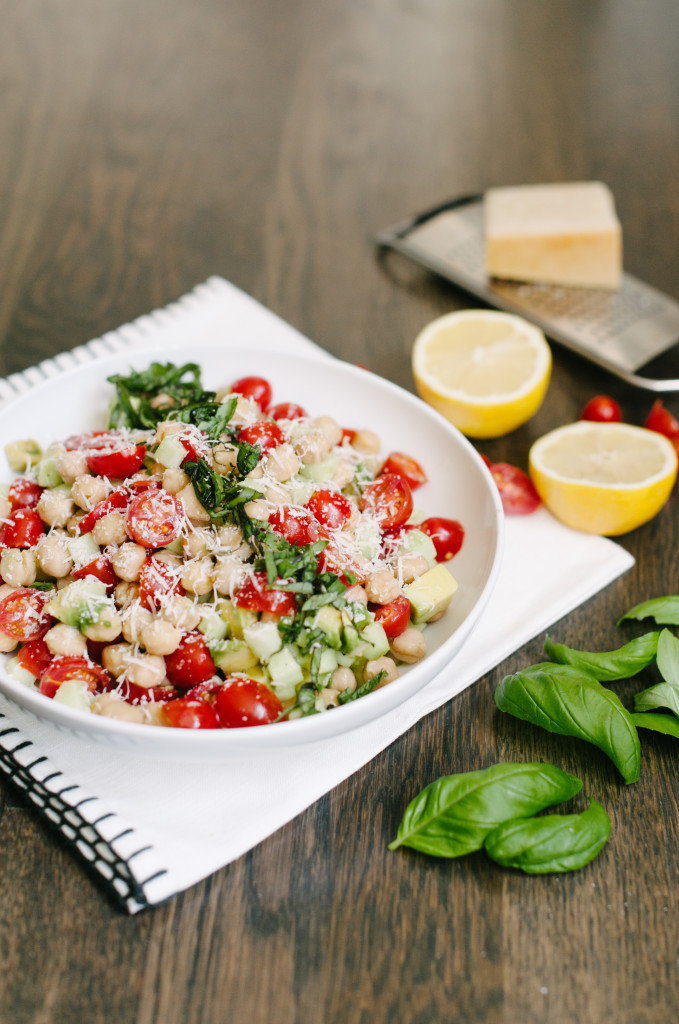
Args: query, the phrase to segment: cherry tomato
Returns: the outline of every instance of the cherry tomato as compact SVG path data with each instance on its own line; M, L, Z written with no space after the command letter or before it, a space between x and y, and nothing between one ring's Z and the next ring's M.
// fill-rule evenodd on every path
M43 535L45 531L45 525L37 512L33 508L19 508L13 512L3 524L0 530L0 547L17 548L27 549L35 546Z
M390 530L403 525L409 518L413 510L413 501L411 488L406 480L399 475L391 473L384 473L368 484L361 495L360 510L374 514L382 530Z
M285 419L292 420L306 417L308 414L304 408L297 404L292 402L283 402L272 407L268 410L268 414L273 420Z
M119 449L108 451L104 450L87 456L87 464L91 473L116 479L123 479L137 472L142 466L147 448L143 445L129 445Z
M333 529L341 529L352 516L352 505L348 498L339 492L326 489L322 489L314 492L307 502L305 507L310 511L321 525Z
M581 420L597 422L622 422L623 417L620 405L613 399L606 395L597 395L588 401L582 410L580 416Z
M386 473L399 475L407 481L412 491L427 482L428 479L424 470L418 462L412 457L404 453L398 452L392 452L387 457L381 471L382 474Z
M268 522L276 533L285 538L291 545L303 546L316 541L320 538L320 529L318 521L311 512L297 506L289 505L280 505L275 508L269 517Z
M436 558L437 562L447 561L459 552L464 540L464 527L457 521L441 517L430 517L415 527L428 535L433 542L436 550Z
M215 665L211 654L201 633L194 631L184 635L175 651L165 656L166 675L172 684L183 689L194 686L211 678L216 673Z
M26 477L21 477L14 480L9 487L8 497L12 510L36 506L44 489L36 482Z
M186 436L181 436L177 438L187 453L181 464L183 466L185 462L198 462L200 457L200 453L193 440Z
M238 394L256 403L264 413L271 403L272 394L272 390L271 386L267 380L261 377L255 376L247 376L239 379L231 385L231 391Z
M97 521L109 514L111 511L124 509L128 505L130 498L130 490L126 487L121 487L113 492L106 498L96 504L78 524L78 533L87 533L92 530Z
M381 623L387 636L391 638L398 636L406 629L410 620L410 603L405 596L400 595L386 605L373 606L375 620Z
M250 425L240 428L237 436L239 441L248 443L252 445L258 445L263 453L267 452L283 443L285 439L281 429L273 420L261 420Z
M342 428L342 434L341 443L347 442L348 444L352 443L356 435L356 430L348 428Z
M657 399L654 403L644 424L645 428L662 434L672 441L676 448L679 443L679 421L664 405L662 399Z
M178 498L161 488L161 489L146 490L136 494L130 502L128 509L128 530L133 539L139 544L147 548L159 548L167 545L179 537L185 517L183 506Z
M179 574L164 562L149 556L142 565L139 578L139 595L142 605L153 611L159 610L164 598L172 594L183 594L184 592Z
M192 729L216 729L220 727L220 723L217 713L213 707L205 701L186 696L170 701L164 708L164 714L170 726L177 728Z
M233 598L234 604L239 607L262 612L268 612L277 616L294 615L297 605L294 593L269 587L266 572L255 572L253 577L246 580L236 591Z
M491 473L497 485L505 513L511 515L528 514L536 510L540 504L540 499L530 478L519 468L510 464L500 462L491 465Z
M257 726L273 723L283 711L283 705L277 696L262 682L246 677L238 677L228 681L217 694L214 706L220 725L225 728L233 728Z
M20 642L37 639L43 636L51 626L52 616L43 609L51 597L42 591L27 587L19 587L14 589L0 601L0 630L11 638Z
M480 457L488 469L490 469L492 464L491 461L488 456L482 453L478 453Z
M81 579L89 576L93 576L105 584L109 592L117 585L119 579L113 568L110 557L102 553L86 565L72 571L72 576L76 579Z
M328 545L320 554L318 562L318 573L329 572L337 576L347 587L357 583L363 583L366 578L366 572L361 566L338 549L331 541Z
M133 683L127 680L119 680L116 687L116 693L120 695L125 702L136 705L170 701L180 697L180 691L167 684L146 688Z
M120 440L122 434L103 430L95 430L71 436L65 440L64 445L67 450L82 450L86 449L95 450L110 447L115 442L114 439Z
M36 678L40 677L52 659L53 656L44 640L40 638L26 641L17 654L17 659L21 667L32 673Z
M111 686L111 677L103 668L83 657L71 656L55 656L40 677L40 692L52 698L64 681L74 679L83 681L91 693L96 693L109 690Z

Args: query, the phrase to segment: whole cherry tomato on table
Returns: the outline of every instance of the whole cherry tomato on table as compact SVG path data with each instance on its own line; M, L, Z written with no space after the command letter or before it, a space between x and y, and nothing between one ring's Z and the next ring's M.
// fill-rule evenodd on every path
M664 405L662 399L657 399L653 404L644 424L645 428L659 433L664 435L674 444L675 448L679 448L679 421Z
M532 482L526 473L518 467L507 463L491 463L490 471L498 487L504 511L509 515L517 515L528 514L536 510L541 503L538 495Z
M278 697L263 683L248 677L238 677L227 681L217 694L214 706L220 725L225 728L233 728L248 727L271 724L279 717L283 710L283 706Z
M596 422L622 422L623 418L622 411L619 404L609 396L605 395L597 395L588 401L582 410L580 416L581 420Z
M246 376L235 381L231 386L231 391L240 395L256 403L264 413L266 412L271 402L272 394L272 389L270 384L266 379L256 376Z

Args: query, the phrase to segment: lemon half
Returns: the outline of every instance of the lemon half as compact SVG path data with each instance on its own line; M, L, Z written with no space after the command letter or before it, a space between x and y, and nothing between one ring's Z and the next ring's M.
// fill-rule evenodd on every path
M514 430L533 416L542 402L549 383L552 361L550 349L542 332L523 318L503 312L482 310L466 310L447 314L429 323L416 338L412 353L412 370L418 394L469 437L486 438L497 437Z
M586 532L607 535L623 534L643 524L657 514L669 496L677 475L677 454L671 442L661 434L627 424L580 421L555 429L534 443L529 454L529 472L538 493L549 510L567 525Z

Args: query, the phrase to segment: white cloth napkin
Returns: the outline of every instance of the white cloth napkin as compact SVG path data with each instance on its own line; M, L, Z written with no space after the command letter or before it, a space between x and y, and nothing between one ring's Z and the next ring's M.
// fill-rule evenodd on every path
M633 564L633 557L611 540L571 531L542 509L530 516L507 519L505 551L499 582L475 630L458 656L425 689L380 719L349 734L293 749L262 753L253 772L252 758L230 758L228 763L172 763L138 757L62 733L0 697L0 765L96 871L130 913L171 898L243 854L293 818L366 763L422 718L498 665L504 658L611 582ZM223 279L212 278L175 304L0 384L0 397L24 390L37 380L102 353L136 344L158 344L165 351L192 338L199 344L269 345L275 340L292 350L320 351L294 329Z

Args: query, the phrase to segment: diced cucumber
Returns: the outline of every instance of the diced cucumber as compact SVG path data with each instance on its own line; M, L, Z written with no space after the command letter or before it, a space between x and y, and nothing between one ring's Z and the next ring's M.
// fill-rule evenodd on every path
M361 652L361 656L371 660L383 656L389 652L389 641L382 625L378 622L371 622L361 631L361 644L359 645Z
M258 613L252 610L236 607L231 600L227 599L220 603L220 615L224 618L227 623L229 635L242 640L244 636L243 630L248 626L258 621Z
M379 525L375 520L364 519L359 521L354 536L360 551L364 557L371 561L377 557L380 553L382 537Z
M55 702L64 704L77 710L88 711L90 710L94 695L89 690L85 682L76 678L64 680L58 688L53 698Z
M91 532L73 537L69 537L67 541L67 548L76 568L87 565L99 556L101 552L99 546L95 541Z
M244 639L261 662L268 662L271 657L282 648L283 644L276 621L258 621L245 627L243 631Z
M339 649L342 645L342 613L339 609L331 605L325 605L318 609L313 619L312 624L313 628L321 629L326 635L328 645L333 648Z
M41 487L52 488L64 483L64 482L57 469L57 460L53 457L45 457L37 464L36 476L37 482Z
M402 544L399 547L397 554L401 555L413 552L422 555L427 561L431 569L436 565L436 549L431 537L418 529L406 530Z
M273 685L277 687L293 688L299 683L303 681L304 675L302 668L289 645L287 645L271 656L267 666Z
M180 468L187 455L187 450L176 435L170 434L162 439L155 452L155 461L168 468Z
M30 688L34 686L36 678L30 671L21 665L19 659L15 656L7 661L5 668L6 673L15 681Z
M197 629L202 632L208 641L215 640L220 640L226 637L228 632L228 623L219 613L219 609L213 604L209 605L199 606L201 617Z
M338 458L332 451L327 457L319 462L303 465L299 471L299 474L302 478L319 482L333 479L338 467Z
M181 538L178 538L166 545L161 549L170 553L181 556L183 555L183 546Z
M210 652L217 667L227 674L249 670L258 664L258 659L246 642L242 639L232 638L228 639L218 640L209 643Z

